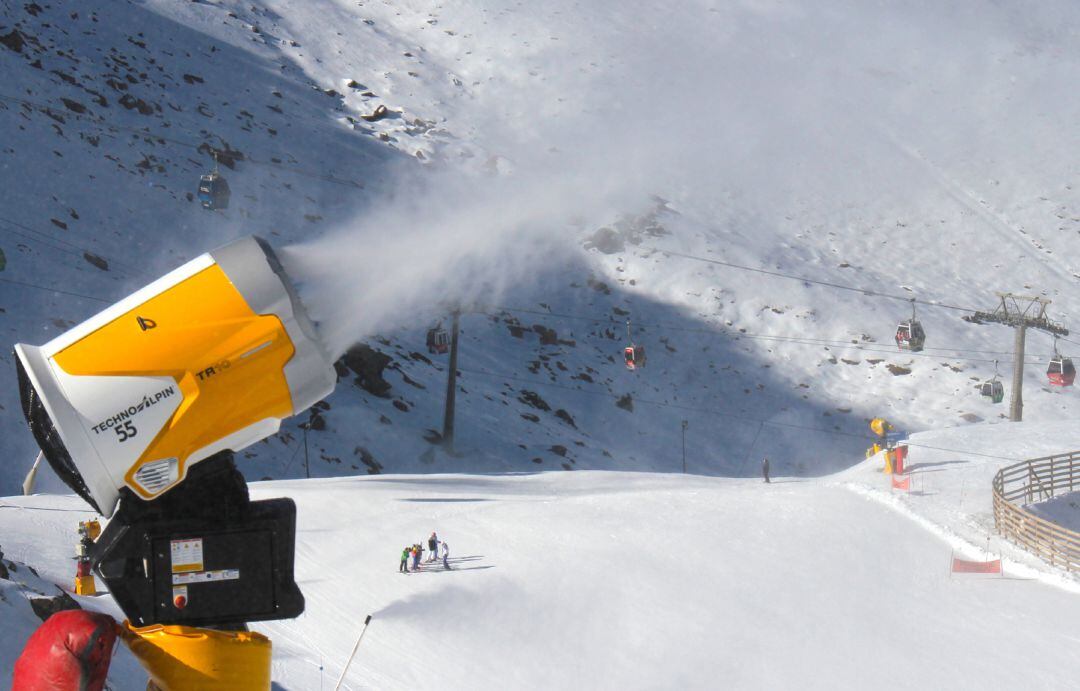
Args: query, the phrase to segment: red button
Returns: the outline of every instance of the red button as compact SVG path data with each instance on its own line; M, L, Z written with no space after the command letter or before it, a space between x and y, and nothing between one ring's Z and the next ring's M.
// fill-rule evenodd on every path
M187 601L186 596L182 595L178 595L174 597L174 606L178 609L182 609L186 607Z

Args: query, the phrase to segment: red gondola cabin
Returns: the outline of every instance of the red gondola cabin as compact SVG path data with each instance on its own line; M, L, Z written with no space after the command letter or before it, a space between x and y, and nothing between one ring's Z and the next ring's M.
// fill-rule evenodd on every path
M1051 359L1047 371L1048 380L1051 385L1058 386L1072 386L1076 376L1076 370L1070 358L1057 355Z
M645 366L646 359L644 346L636 345L631 345L624 348L624 358L627 369L632 370Z

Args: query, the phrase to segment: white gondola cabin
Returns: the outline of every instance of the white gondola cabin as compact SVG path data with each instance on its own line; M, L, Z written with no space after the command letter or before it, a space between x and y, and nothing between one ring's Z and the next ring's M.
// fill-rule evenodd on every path
M922 350L925 344L926 336L924 329L919 321L913 319L903 321L898 324L895 336L895 340L899 349L917 352Z

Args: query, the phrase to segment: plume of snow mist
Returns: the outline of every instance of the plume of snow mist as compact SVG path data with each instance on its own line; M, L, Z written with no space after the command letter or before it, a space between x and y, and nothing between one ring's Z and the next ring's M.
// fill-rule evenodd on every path
M455 305L495 301L500 293L520 281L536 282L575 246L570 217L600 216L608 207L604 195L593 186L585 187L578 176L519 176L475 179L447 173L426 174L421 170L401 180L410 193L385 200L362 217L313 242L285 247L280 255L334 359L353 344L373 334L423 322Z
M994 127L1031 120L1010 88L971 89L970 75L995 74L997 62L1044 35L1027 28L1014 37L1019 10L976 11L939 3L918 3L921 11L841 0L827 5L750 0L716 3L699 0L664 5L640 0L611 4L554 0L538 5L539 19L517 19L508 2L489 45L467 64L477 89L464 99L446 102L447 127L476 151L498 154L510 161L514 172L487 178L451 161L441 170L401 170L384 177L397 196L386 196L364 215L313 243L285 248L281 256L335 356L370 335L427 320L452 302L495 301L499 292L522 283L534 284L578 249L582 226L569 223L576 218L592 230L621 213L635 213L653 193L671 201L684 218L700 218L705 232L724 234L726 219L751 219L744 231L768 238L809 207L821 216L839 208L838 228L859 222L863 208L887 218L922 199L936 199L941 186L914 152L931 149L936 158L992 149L994 138L969 125L965 113L1011 113ZM989 36L1001 47L992 53L979 48ZM453 51L441 56L449 67L463 57ZM1065 82L1054 78L1045 82L1057 94ZM1064 47L1066 35L1050 42ZM1052 24L1054 11L1039 22Z

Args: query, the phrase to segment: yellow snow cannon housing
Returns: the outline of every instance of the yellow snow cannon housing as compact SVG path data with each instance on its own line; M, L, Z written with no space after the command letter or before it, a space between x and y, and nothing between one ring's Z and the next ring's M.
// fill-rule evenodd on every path
M225 449L237 451L278 431L282 419L300 412L333 391L337 376L292 284L270 246L258 237L247 237L196 258L42 346L15 345L23 411L44 454L61 479L104 515L111 516L123 487L150 501L183 481L191 465Z

